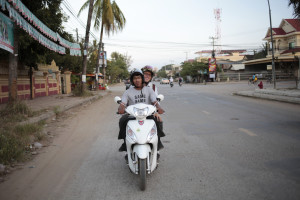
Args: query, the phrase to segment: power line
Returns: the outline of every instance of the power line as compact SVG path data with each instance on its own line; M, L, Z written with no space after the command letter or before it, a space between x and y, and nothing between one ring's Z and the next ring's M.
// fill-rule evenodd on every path
M67 0L63 0L62 3L64 6L69 12L76 20L79 24L81 26L85 29L86 29L86 26L84 22L73 13L75 13L72 7L68 1ZM90 34L96 41L97 39L97 38L93 32L91 31L90 30ZM62 7L61 9L63 9Z

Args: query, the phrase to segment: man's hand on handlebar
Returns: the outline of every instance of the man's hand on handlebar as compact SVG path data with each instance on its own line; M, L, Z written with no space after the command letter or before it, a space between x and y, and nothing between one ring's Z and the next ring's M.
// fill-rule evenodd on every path
M124 114L125 112L125 108L124 104L121 103L119 106L118 110L118 114Z
M159 114L163 114L165 111L161 108L159 104L156 104L157 111Z

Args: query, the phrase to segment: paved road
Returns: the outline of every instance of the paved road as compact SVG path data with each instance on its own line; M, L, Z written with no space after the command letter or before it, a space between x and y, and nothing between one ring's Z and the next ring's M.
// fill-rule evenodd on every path
M117 125L119 117L114 114L117 107L113 102L113 96L120 95L123 88L114 87L111 94L97 102L75 112L71 111L63 121L50 124L47 129L52 130L53 126L59 127L52 146L45 148L44 153L39 155L35 160L25 165L23 170L17 171L4 183L0 184L0 199L132 199L192 199L231 199L300 199L300 106L292 104L240 97L231 95L233 91L238 91L248 86L244 84L218 84L216 85L184 85L180 87L176 84L172 89L167 85L159 86L160 93L165 94L165 101L161 103L167 112L164 116L164 128L167 136L162 139L165 145L165 149L161 151L161 163L158 169L148 179L147 190L143 192L139 191L137 177L129 172L122 153L116 152L121 142L116 140L118 130Z

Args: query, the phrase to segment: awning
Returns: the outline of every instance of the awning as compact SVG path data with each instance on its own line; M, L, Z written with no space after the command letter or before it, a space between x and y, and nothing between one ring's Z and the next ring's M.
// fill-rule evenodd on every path
M238 71L239 70L244 70L245 69L245 65L243 64L232 64L232 66L230 70Z
M86 74L86 77L95 77L95 74ZM73 76L74 75L80 76L82 74L80 73L76 73L72 72ZM103 77L102 73L98 73L98 77Z
M267 57L269 58L264 58L252 60L243 62L244 65L251 65L267 63L272 63L272 57ZM281 57L275 57L274 60L275 64L277 62L291 62L298 61L298 59L293 56L283 56Z

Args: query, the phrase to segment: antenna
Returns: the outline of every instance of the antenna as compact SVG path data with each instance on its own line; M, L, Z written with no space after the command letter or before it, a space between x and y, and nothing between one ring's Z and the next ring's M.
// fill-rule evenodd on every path
M222 49L221 44L221 25L220 27L221 19L221 10L220 8L216 8L215 10L214 8L214 12L216 23L215 34L216 44L217 48L216 46L216 53L217 55L221 53Z

